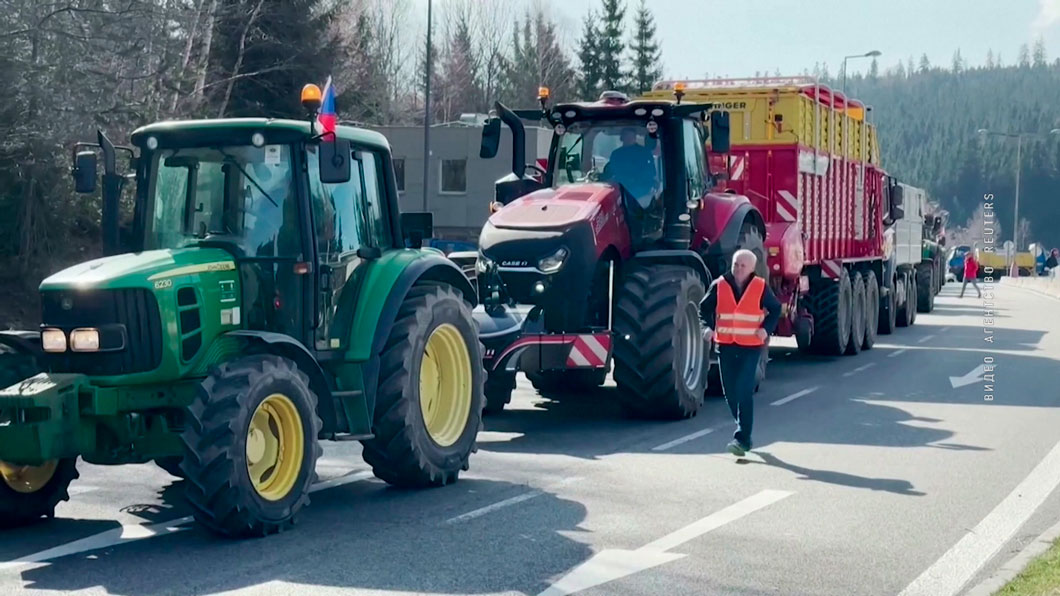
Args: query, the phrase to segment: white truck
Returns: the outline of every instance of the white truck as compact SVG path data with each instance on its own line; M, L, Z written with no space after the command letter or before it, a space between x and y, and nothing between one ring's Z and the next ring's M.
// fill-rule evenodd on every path
M888 203L884 223L884 285L887 291L881 293L879 333L884 334L892 333L895 326L901 327L914 325L917 311L930 313L939 282L932 261L924 259L926 223L929 215L927 194L925 190L899 182L895 178L888 176L886 198ZM941 225L941 219L931 216L933 229Z

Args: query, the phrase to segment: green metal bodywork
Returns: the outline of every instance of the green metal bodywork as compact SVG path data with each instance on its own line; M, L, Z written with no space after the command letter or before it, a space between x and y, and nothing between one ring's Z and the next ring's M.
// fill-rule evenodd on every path
M198 387L214 365L228 361L256 347L270 348L267 341L258 338L246 327L248 317L240 316L243 297L239 268L233 255L220 248L193 247L116 255L79 264L48 277L40 285L41 293L144 288L157 298L162 325L162 356L160 365L152 371L119 376L43 373L0 390L0 460L18 464L37 465L56 458L80 457L94 464L136 463L182 454L179 435L183 421L182 410L192 403ZM321 380L314 386L322 407L343 412L336 426L324 429L325 434L370 434L374 387L369 386L368 365L374 357L373 344L381 325L386 325L388 302L412 265L427 258L415 268L422 273L445 263L438 250L391 248L357 265L344 286L327 351L317 352L288 337L278 348L301 359L298 364ZM285 131L304 136L310 132L307 122L242 120L160 123L138 129L132 139L139 144L152 135L195 135L209 130L237 134L265 129ZM195 290L200 310L202 345L193 358L183 362L180 347L182 339L177 292L189 286ZM373 132L339 126L338 135L367 146L390 150L384 137Z

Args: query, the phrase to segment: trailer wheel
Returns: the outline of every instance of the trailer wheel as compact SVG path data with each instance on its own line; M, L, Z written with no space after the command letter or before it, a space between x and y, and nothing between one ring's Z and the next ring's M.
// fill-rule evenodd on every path
M856 355L860 353L865 340L866 330L866 294L864 280L860 272L854 272L851 284L852 288L851 331L850 339L843 354L850 355Z
M893 333L898 324L897 288L893 283L887 294L887 297L881 300L879 315L879 334L888 335Z
M877 332L881 314L880 310L879 287L875 272L869 271L866 275L866 313L865 320L866 329L865 338L862 348L866 350L872 349L877 338Z
M916 280L915 272L910 272L908 279L908 288L909 294L908 303L912 306L908 309L909 327L915 324L919 304L918 298L919 292Z
M486 372L483 366L483 356L470 306L455 288L441 283L425 283L413 286L400 307L393 327L380 355L380 368L373 427L374 438L362 442L364 459L372 468L375 475L389 484L405 488L422 488L447 485L457 480L460 472L468 469L470 456L477 449L476 438L482 427L482 413L485 406L484 388Z
M687 418L696 414L703 400L708 373L699 310L705 291L701 278L688 267L668 265L646 265L630 271L623 279L614 311L614 376L620 399L629 412L643 417L669 419Z
M0 461L0 528L12 528L37 522L44 518L53 518L55 508L60 502L69 500L68 488L72 481L79 477L76 467L76 458L49 461L39 466L21 466Z
M814 290L814 332L810 345L816 353L827 355L841 355L845 353L851 333L852 297L853 290L846 268L841 270L839 281L833 281L826 278L821 280Z
M516 386L516 374L505 371L499 371L488 375L485 382L484 389L486 403L483 413L493 415L501 413L506 405L510 403L513 391Z
M917 304L917 312L930 313L933 309L933 304L935 288L935 281L932 263L922 263L916 266Z

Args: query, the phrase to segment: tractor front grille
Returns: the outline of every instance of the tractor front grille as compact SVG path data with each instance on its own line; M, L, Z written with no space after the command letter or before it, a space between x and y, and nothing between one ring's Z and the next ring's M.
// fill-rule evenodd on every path
M155 369L160 365L162 356L162 327L158 303L153 293L145 289L120 289L116 290L67 290L42 292L42 318L44 326L62 329L68 335L73 329L89 327L105 327L112 330L116 327L124 330L124 349L94 353L77 353L68 351L61 354L46 354L46 364L53 373L79 373L98 376L108 376L147 372Z

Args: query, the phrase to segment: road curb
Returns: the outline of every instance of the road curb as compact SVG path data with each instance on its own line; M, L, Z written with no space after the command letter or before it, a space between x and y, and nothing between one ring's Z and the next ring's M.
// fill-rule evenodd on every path
M1055 540L1060 537L1060 523L1057 523L1036 538L1006 563L991 576L964 593L964 596L991 596L1022 572L1031 562L1050 548Z
M1002 277L1001 285L1012 287L1030 292L1031 293L1056 300L1060 300L1060 294L1056 293L1051 293L1034 286L1042 285L1041 284L1027 283L1022 281L1022 277L1020 281L1017 281L1007 277Z

